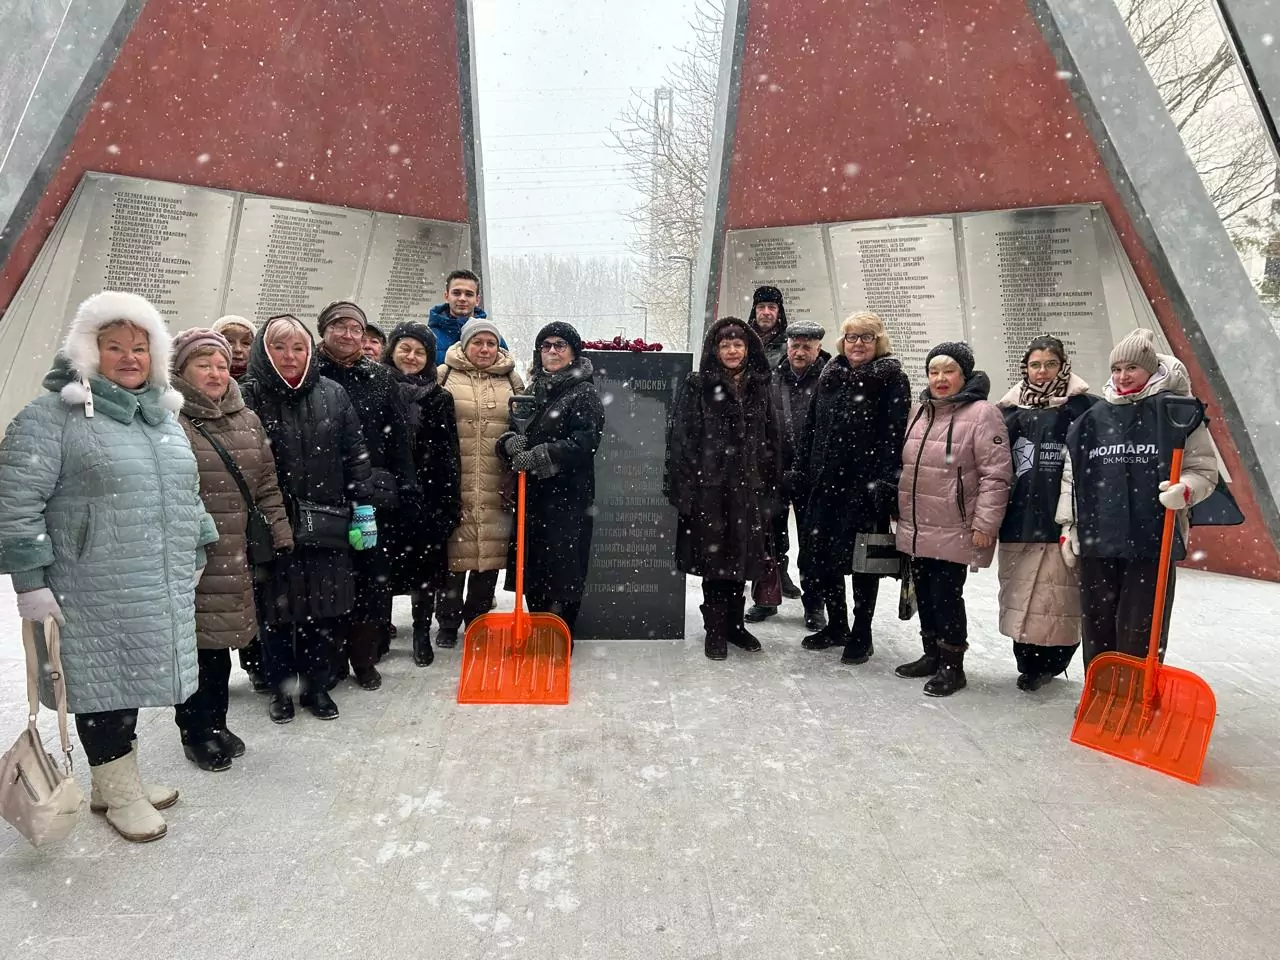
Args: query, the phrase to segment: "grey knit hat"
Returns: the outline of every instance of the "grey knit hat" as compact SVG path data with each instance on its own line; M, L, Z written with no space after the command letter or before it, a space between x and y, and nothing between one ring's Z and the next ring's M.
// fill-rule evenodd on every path
M1153 331L1143 328L1138 328L1118 342L1110 354L1109 365L1114 366L1118 363L1133 363L1145 370L1149 374L1154 374L1160 364L1155 348L1155 336Z
M812 320L795 320L790 323L787 329L787 339L812 339L821 340L825 338L826 331L820 324Z
M973 375L976 361L972 350L967 343L960 341L941 342L930 350L927 356L925 365L927 371L935 357L946 356L955 361L960 368L966 381Z
M502 338L495 323L488 319L474 316L462 326L459 339L460 348L464 353L471 338L480 333L491 333L495 339L501 342Z

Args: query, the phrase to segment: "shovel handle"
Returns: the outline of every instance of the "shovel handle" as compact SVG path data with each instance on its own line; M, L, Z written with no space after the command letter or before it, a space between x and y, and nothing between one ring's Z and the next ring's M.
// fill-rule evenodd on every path
M1163 630L1168 584L1172 562L1172 550L1176 511L1166 508L1164 516L1152 622L1145 668L1143 704L1144 718L1149 715L1155 699L1159 666L1159 647ZM1172 451L1170 475L1169 480L1171 486L1180 481L1184 450L1181 446Z
M525 521L526 505L526 473L519 470L517 485L517 510L515 591L515 616L513 630L514 647L517 653L522 652L526 639L526 616L524 612Z

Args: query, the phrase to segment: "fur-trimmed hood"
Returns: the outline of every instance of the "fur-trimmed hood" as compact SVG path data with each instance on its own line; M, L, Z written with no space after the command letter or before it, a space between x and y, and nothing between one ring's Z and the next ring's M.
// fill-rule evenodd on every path
M183 406L184 396L170 385L171 335L162 316L144 297L130 293L107 291L93 295L82 302L76 312L60 351L74 378L59 389L63 401L72 406L85 405L90 395L89 383L99 375L100 354L98 344L98 334L105 326L124 319L146 332L149 339L151 363L148 384L157 391L161 407L176 414Z

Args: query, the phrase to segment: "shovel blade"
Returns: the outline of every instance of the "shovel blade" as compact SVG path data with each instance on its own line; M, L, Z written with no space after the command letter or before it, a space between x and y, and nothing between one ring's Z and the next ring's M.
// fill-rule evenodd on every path
M531 613L523 616L525 638L515 637L515 615L510 613L490 613L475 619L466 630L457 699L459 704L528 704L563 705L569 703L570 655L570 630L563 620L553 614Z
M1144 717L1143 695L1148 678L1144 660L1117 653L1100 654L1090 663L1070 740L1079 744L1198 785L1216 714L1216 698L1204 679L1186 670L1162 665L1156 673L1156 695L1153 709Z

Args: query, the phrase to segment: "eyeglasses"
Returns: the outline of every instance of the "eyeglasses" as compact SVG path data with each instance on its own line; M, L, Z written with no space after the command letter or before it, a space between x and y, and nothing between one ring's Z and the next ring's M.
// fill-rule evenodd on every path
M543 353L568 351L570 348L570 344L562 340L546 340L540 346L540 351Z
M858 343L867 344L871 344L875 342L877 338L877 334L873 333L865 333L859 334L851 333L843 336L842 339L845 343L853 344Z
M365 331L365 327L357 321L352 321L345 323L340 323L336 322L329 325L326 329L335 331L337 334L352 337L362 337Z
M1056 371L1061 369L1062 363L1055 360L1041 362L1035 361L1027 363L1027 368L1029 371L1042 372Z

